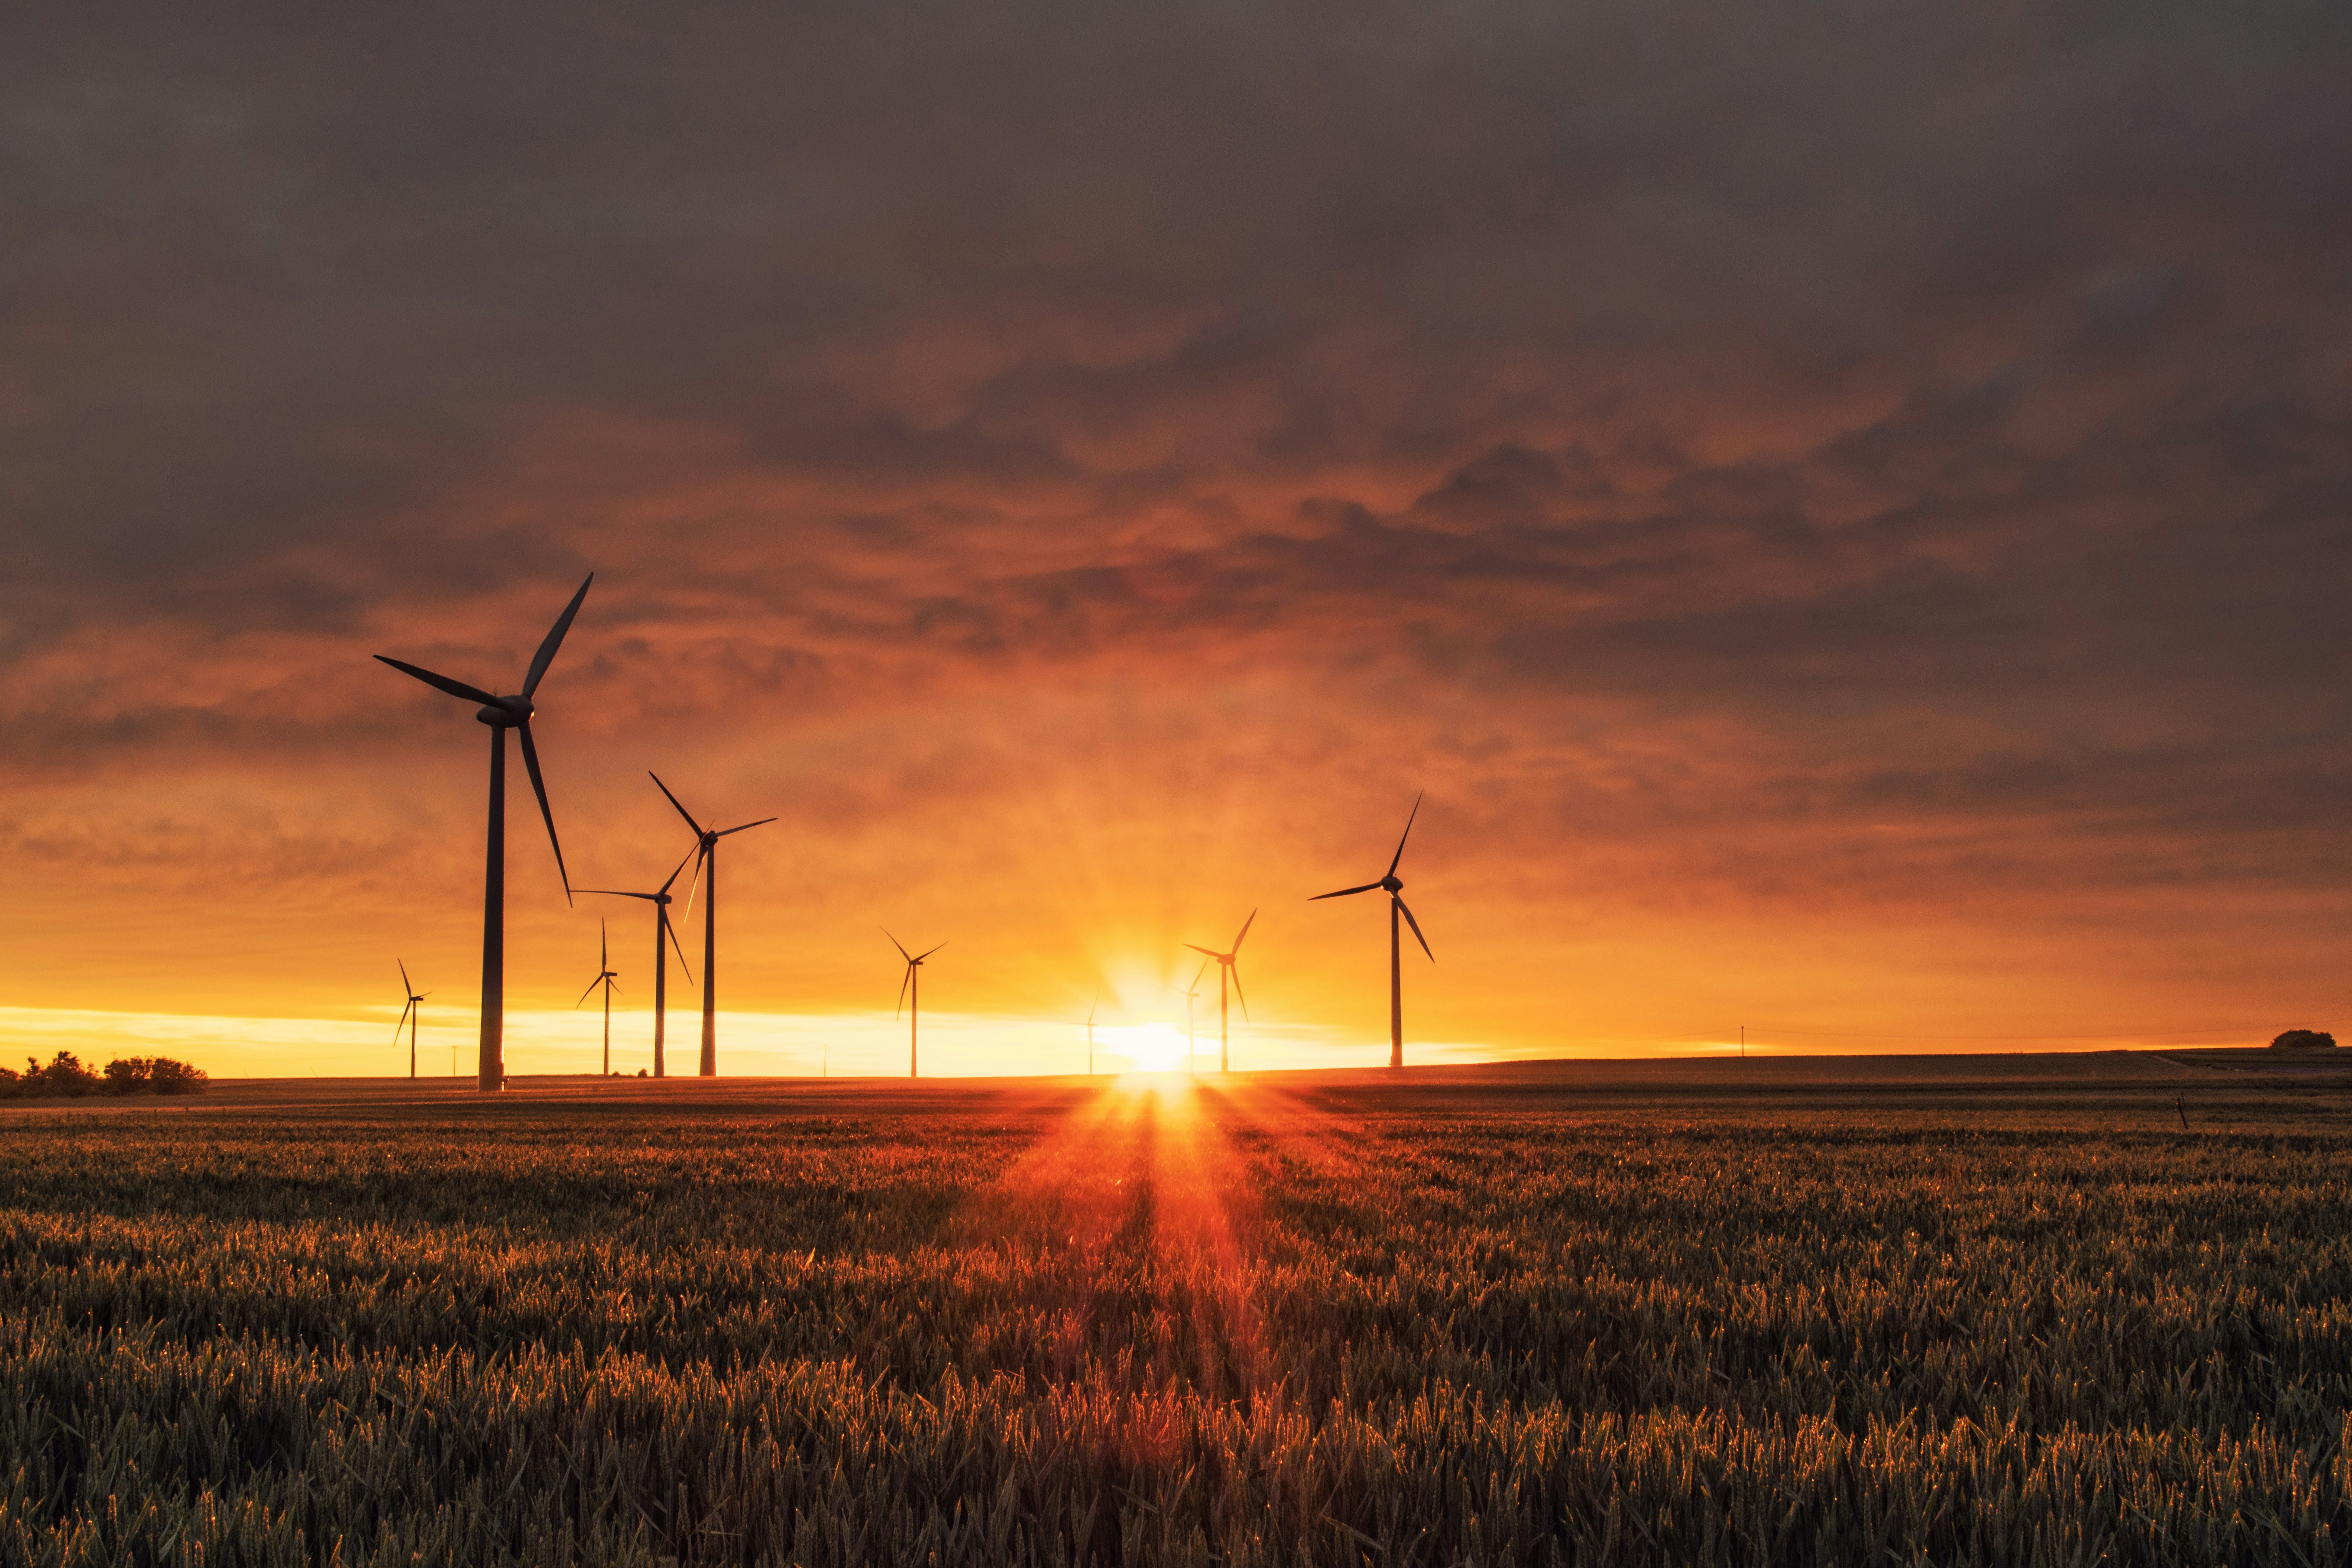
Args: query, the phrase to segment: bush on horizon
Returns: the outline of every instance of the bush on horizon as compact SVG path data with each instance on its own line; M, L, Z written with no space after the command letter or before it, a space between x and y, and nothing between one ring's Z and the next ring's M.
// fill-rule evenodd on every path
M120 1096L144 1093L180 1095L201 1092L208 1084L208 1075L202 1069L169 1058L125 1058L110 1061L100 1074L90 1072L71 1051L59 1050L46 1067L30 1056L23 1073L0 1067L0 1099L82 1098L96 1095Z
M2270 1048L2287 1051L2333 1049L2336 1047L2336 1042L2332 1033L2301 1028L2284 1031L2273 1039Z

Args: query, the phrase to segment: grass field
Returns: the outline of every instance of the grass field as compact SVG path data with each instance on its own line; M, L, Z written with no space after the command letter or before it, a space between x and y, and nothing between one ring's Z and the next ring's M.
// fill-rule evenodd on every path
M0 1129L0 1563L2334 1563L2352 1559L2352 1073L2226 1052L2163 1056L1566 1066L1238 1079L1220 1086L534 1081L488 1101L447 1082L225 1085L191 1105L10 1110Z

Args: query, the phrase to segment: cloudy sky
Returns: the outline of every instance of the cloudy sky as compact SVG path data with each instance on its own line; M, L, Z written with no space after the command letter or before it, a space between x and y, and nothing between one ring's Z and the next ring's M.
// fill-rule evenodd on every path
M2340 5L1486 5L1405 6L992 6L47 8L0 29L0 1037L187 1040L215 1070L392 1070L398 955L435 994L426 1039L468 1040L478 962L485 735L468 710L371 660L386 652L505 691L584 574L597 582L545 687L536 731L576 883L650 886L688 846L647 768L716 818L781 817L725 849L719 994L751 1068L886 1062L898 962L876 927L949 949L926 970L942 1071L1067 1068L1091 998L1123 1029L1182 1024L1183 942L1222 945L1254 907L1235 1054L1258 1065L1382 1059L1387 943L1379 900L1304 901L1381 871L1417 791L1428 796L1402 870L1438 959L1407 968L1407 1037L1438 1057L1710 1049L1741 1025L1779 1050L2228 1042L2351 1021L2352 14ZM517 769L509 918L518 1068L583 1065L599 905L614 920L629 1066L642 1058L651 922L615 900L567 904Z

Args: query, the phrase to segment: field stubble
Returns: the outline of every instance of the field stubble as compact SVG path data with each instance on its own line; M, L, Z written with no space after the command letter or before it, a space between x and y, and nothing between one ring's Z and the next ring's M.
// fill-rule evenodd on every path
M2197 1131L2179 1132L2166 1068L1986 1089L1932 1081L1592 1081L1528 1073L1250 1081L1220 1088L576 1087L479 1104L454 1091L297 1092L184 1114L17 1117L0 1130L0 1559L14 1563L2332 1563L2352 1555L2352 1251L2342 1079L2195 1078Z

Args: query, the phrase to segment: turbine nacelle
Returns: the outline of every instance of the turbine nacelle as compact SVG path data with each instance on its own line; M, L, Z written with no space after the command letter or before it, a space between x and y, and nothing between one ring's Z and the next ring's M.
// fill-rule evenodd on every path
M478 710L476 716L478 721L488 726L510 728L527 724L535 713L535 707L529 698L521 695L511 695L498 698Z
M1403 884L1400 879L1391 874L1385 877L1376 885L1392 895L1401 893Z

